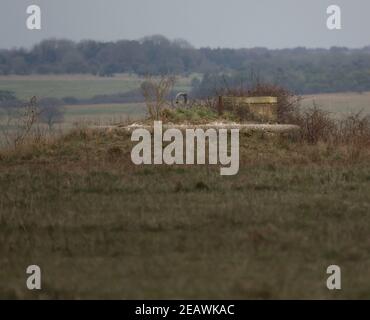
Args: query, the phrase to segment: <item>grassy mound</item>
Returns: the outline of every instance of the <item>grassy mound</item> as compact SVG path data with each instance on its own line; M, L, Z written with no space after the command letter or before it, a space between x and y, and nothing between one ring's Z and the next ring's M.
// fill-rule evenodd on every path
M201 124L205 124L213 122L231 122L240 121L240 119L234 114L230 112L226 112L222 115L219 115L215 109L210 107L202 106L196 106L191 108L184 108L164 109L162 112L161 120L166 123L183 124L194 124L192 125Z
M105 132L90 130L79 130L52 142L26 145L15 151L2 151L0 158L0 272L0 297L5 298L282 298L366 298L369 292L370 260L368 253L370 226L370 150L347 144L333 146L328 142L308 144L282 136L269 137L263 134L242 134L240 172L236 177L221 177L218 166L134 166L130 159L131 143L129 135L124 131ZM334 263L346 270L345 279L346 290L334 294L325 288L326 267ZM24 284L25 268L31 264L39 264L43 271L43 289L40 293L27 291Z

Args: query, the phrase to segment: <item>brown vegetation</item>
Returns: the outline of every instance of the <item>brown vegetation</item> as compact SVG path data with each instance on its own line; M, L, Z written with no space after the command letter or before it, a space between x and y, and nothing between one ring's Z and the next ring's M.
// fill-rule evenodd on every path
M151 77L147 77L145 82L142 83L141 86L142 93L144 97L149 117L153 120L158 120L161 118L161 114L163 110L168 104L168 97L173 88L175 81L175 77L171 76L163 76L158 79Z
M121 129L109 132L81 129L51 142L44 141L23 145L15 150L1 151L0 160L0 276L0 298L7 298L254 298L367 298L370 275L370 261L368 255L370 224L370 168L370 148L363 148L358 157L353 157L351 143L334 147L330 141L311 144L303 140L293 140L288 136L249 133L241 134L240 173L233 178L221 177L217 166L134 166L130 159L131 142L129 133ZM334 262L344 269L346 290L336 293L329 292L325 287L326 267ZM43 269L43 292L29 292L24 286L25 266L38 263Z
M46 136L0 151L0 284L0 298L114 298L118 299L203 298L227 299L296 298L367 298L370 285L370 260L368 255L370 224L370 126L369 119L358 114L340 121L335 120L316 106L306 112L291 108L288 101L282 108L285 119L302 127L299 135L243 132L240 138L240 171L235 177L221 177L217 166L134 166L129 158L132 145L129 132L119 129L108 131L81 128L55 140ZM211 105L179 110L163 109L153 107L153 118L166 116L168 121L200 121L220 118ZM334 293L325 288L326 267L334 263L345 269L345 290ZM25 268L31 264L39 264L43 271L43 291L30 293L24 286ZM252 94L273 94L260 88ZM295 98L285 94L287 101Z

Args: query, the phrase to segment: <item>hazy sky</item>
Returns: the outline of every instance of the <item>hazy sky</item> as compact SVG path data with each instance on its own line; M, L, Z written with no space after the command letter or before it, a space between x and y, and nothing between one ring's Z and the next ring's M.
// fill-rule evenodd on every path
M45 38L66 38L74 40L91 39L107 41L122 39L137 39L147 35L162 34L170 38L184 38L197 47L205 46L216 47L252 47L261 46L272 48L294 47L298 46L317 47L343 46L360 47L370 44L370 0L364 0L0 0L0 48L6 48L23 46L27 48ZM26 7L32 4L39 4L42 10L42 31L31 31L26 29ZM342 10L342 30L329 31L326 26L326 8L333 3L339 5Z

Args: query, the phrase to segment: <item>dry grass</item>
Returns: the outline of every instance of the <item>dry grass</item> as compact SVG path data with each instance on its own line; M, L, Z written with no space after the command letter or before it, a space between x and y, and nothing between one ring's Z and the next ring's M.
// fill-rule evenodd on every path
M20 76L14 75L4 76L0 76L0 90L9 90L15 92L18 99L28 99L35 94L38 98L55 97L53 98L75 97L81 99L86 99L91 98L97 95L105 95L122 93L139 88L144 78L133 75L125 74L120 74L113 77L101 77L89 75L32 75ZM191 80L196 75L190 75L187 77L179 77L175 89L179 91L189 91L191 87Z
M241 137L241 169L236 177L221 177L217 166L163 166L135 167L130 160L131 143L128 134L123 131L106 132L81 129L53 141L24 145L14 151L0 151L0 298L284 298L367 298L370 287L370 259L368 254L370 225L370 149L364 147L358 157L352 157L351 144L342 143L337 145L321 140L314 144L293 140L289 137L247 133ZM43 271L43 291L31 294L25 287L25 268L31 264L39 264ZM343 291L334 293L325 289L326 267L332 263L342 266Z
M308 109L301 110L299 109L292 113L291 118L291 122L301 127L300 137L302 141L312 144L316 144L322 141L330 144L334 146L343 145L359 148L357 149L368 148L370 145L370 115L364 116L360 113L350 115L341 119L334 119L329 112L324 111L315 104L314 106Z
M353 93L349 92L347 93L323 94L304 96L302 98L302 106L305 108L311 108L315 102L324 111L329 112L331 116L338 119L355 114L361 112L365 115L370 115L370 92L358 93Z

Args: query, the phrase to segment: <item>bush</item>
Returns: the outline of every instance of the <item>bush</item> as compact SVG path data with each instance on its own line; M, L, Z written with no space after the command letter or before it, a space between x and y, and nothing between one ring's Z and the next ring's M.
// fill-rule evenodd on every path
M370 116L361 116L361 113L356 114L336 121L329 113L322 110L315 104L312 108L304 111L296 110L292 119L292 124L296 124L301 128L300 133L301 140L310 144L316 144L320 142L326 142L335 145L345 145L358 148L370 146Z
M44 123L48 125L50 129L54 126L54 124L62 122L64 118L64 110L63 106L64 104L61 100L54 98L45 98L40 100L39 104L40 110L40 120Z
M292 123L298 125L301 129L301 139L311 144L315 144L322 140L327 141L331 139L335 135L336 127L335 121L330 117L329 113L321 110L315 103L313 107L305 111L296 110L291 118Z
M350 116L343 120L339 124L339 134L340 132L339 138L342 143L357 143L370 145L370 116L361 116L361 113L359 113Z

